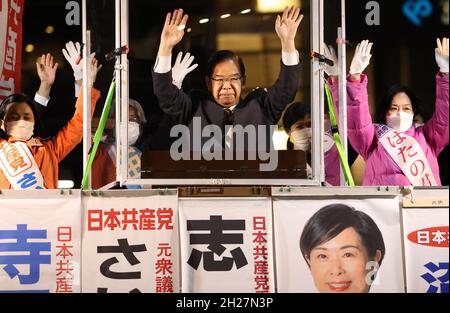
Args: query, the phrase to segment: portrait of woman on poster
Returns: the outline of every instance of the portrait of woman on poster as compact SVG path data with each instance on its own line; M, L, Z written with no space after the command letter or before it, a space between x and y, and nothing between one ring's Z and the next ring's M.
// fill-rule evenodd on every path
M365 213L343 204L332 204L322 208L309 219L304 228L300 240L300 248L302 255L309 267L317 290L322 293L368 293L376 277L378 270L381 265L385 255L385 246L382 234L375 222Z

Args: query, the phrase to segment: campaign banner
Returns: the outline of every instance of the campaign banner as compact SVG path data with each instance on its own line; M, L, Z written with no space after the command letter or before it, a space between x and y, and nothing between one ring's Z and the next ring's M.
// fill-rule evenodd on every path
M287 293L379 293L383 292L394 293L404 292L399 198L347 199L333 199L322 197L311 199L305 198L273 198L277 284L278 292Z
M80 293L81 223L81 202L80 191L72 191L70 195L60 195L58 191L39 191L41 192L31 191L10 192L11 196L5 195L4 191L0 197L0 293Z
M223 292L244 293L267 293L275 291L272 234L271 198L180 198L180 232L182 275L182 293L219 293Z
M430 208L407 208L403 209L403 218L406 272L407 290L408 293L449 293L449 208Z
M147 196L131 191L105 193L101 196L89 196L83 197L84 214L82 269L82 293L178 293L180 286L178 218L178 199L177 194L171 195L153 195Z
M12 93L18 93L21 89L21 75L22 53L22 22L24 6L24 0L0 0L0 101L1 101Z

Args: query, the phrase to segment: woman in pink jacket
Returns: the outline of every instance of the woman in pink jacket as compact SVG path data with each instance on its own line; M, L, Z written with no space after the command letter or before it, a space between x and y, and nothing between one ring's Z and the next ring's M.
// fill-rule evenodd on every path
M364 41L359 44L352 62L347 84L348 98L348 134L350 142L355 149L366 160L366 169L364 181L365 186L441 186L437 157L449 142L449 39L445 37L441 42L438 38L435 54L440 71L436 77L437 90L436 95L436 107L433 117L424 125L417 128L413 122L416 111L416 105L406 90L401 90L391 97L391 103L379 112L384 116L380 124L373 124L369 109L367 86L368 82L367 76L362 74L365 69L370 63L372 43Z

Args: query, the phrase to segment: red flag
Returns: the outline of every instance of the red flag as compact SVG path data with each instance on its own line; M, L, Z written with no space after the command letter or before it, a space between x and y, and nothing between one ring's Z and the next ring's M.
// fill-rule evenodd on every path
M24 6L24 0L0 0L0 101L9 95L21 91L21 76L22 54L22 22Z

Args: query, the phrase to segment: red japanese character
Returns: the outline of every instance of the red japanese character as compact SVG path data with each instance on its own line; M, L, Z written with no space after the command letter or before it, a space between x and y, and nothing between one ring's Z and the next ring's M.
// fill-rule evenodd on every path
M266 230L266 221L265 217L253 217L253 229L256 230Z
M122 213L123 217L122 222L123 228L121 229L126 230L128 225L131 224L134 230L136 230L138 229L137 210L133 208L131 211L125 208Z
M106 228L110 228L108 229L113 230L116 228L120 228L121 224L121 223L118 217L119 215L120 217L121 213L122 212L112 209L108 211L104 211L104 215L106 216L104 224L105 229Z
M151 210L147 208L143 210L139 210L139 229L142 230L155 230L155 210Z
M157 210L158 224L158 230L161 230L163 227L168 230L172 230L173 228L173 220L172 222L173 214L173 210L170 208L162 208L164 209L159 209Z

